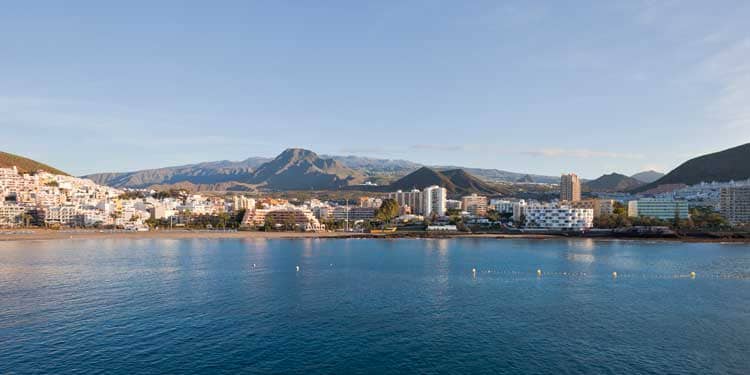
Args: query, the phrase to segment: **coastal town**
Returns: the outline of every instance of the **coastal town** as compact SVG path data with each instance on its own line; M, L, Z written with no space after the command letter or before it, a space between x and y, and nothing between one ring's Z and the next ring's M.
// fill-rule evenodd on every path
M279 197L275 194L193 193L185 190L121 189L99 185L88 179L40 171L24 174L14 167L0 169L0 228L85 228L142 231L189 229L271 231L392 233L396 232L475 233L501 232L514 233L595 233L615 230L642 233L668 233L675 229L699 227L704 229L725 230L746 226L750 221L750 181L705 182L668 191L643 194L607 193L583 193L581 179L574 173L561 175L559 184L550 185L560 196L545 201L518 197L471 194L459 196L451 195L445 187L436 185L405 191L400 190L362 195L355 198L324 200L313 198Z

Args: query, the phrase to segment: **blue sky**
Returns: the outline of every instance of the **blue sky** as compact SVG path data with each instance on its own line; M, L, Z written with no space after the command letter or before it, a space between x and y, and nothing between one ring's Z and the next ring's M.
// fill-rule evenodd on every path
M306 147L320 153L407 159L428 164L473 166L552 175L572 171L589 178L613 171L630 174L646 169L669 170L690 157L750 142L750 1L370 1L194 1L70 1L4 2L0 17L0 150L30 156L75 174L141 169L203 161L276 155L286 147Z

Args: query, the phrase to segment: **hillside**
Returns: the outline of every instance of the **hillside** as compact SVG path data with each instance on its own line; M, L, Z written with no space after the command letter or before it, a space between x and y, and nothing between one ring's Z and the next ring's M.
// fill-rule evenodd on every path
M622 192L639 187L644 184L644 183L633 178L617 173L612 173L610 174L606 174L594 180L586 182L583 189L594 192Z
M14 166L22 173L33 173L41 170L53 174L68 175L65 172L42 163L20 156L0 151L0 168L11 168Z
M286 150L274 159L258 167L247 182L258 185L265 188L277 190L330 190L340 188L351 184L362 183L366 179L364 174L344 166L336 160L320 158L316 153L305 149L291 148Z
M456 169L444 171L437 171L427 167L423 167L396 181L386 188L390 191L401 190L422 189L429 186L434 185L445 187L450 194L459 195L474 193L492 195L502 193L501 189L479 179L465 171L460 169Z
M631 178L635 179L644 183L650 183L655 181L664 176L666 174L652 170L648 170L650 171L645 171L637 173L631 176Z
M644 185L632 190L634 192L641 192L655 188L661 185L678 184L693 185L704 181L707 182L716 181L723 182L733 180L744 180L750 178L750 143L718 152L696 157L685 162L661 178L649 184Z

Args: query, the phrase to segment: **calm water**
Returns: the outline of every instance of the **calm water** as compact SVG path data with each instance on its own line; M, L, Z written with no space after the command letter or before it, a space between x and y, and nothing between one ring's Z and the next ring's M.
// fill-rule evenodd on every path
M339 373L750 373L750 245L570 241L458 240L143 240L0 242L0 374L49 373Z

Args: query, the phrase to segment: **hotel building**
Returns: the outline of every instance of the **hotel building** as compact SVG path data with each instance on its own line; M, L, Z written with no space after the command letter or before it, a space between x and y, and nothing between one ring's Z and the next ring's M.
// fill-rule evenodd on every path
M563 201L575 202L581 200L581 185L579 177L575 174L565 174L561 176L560 189L560 200Z
M719 204L721 213L730 223L735 225L740 224L746 224L750 223L750 186L742 186L740 187L727 187L721 188Z

